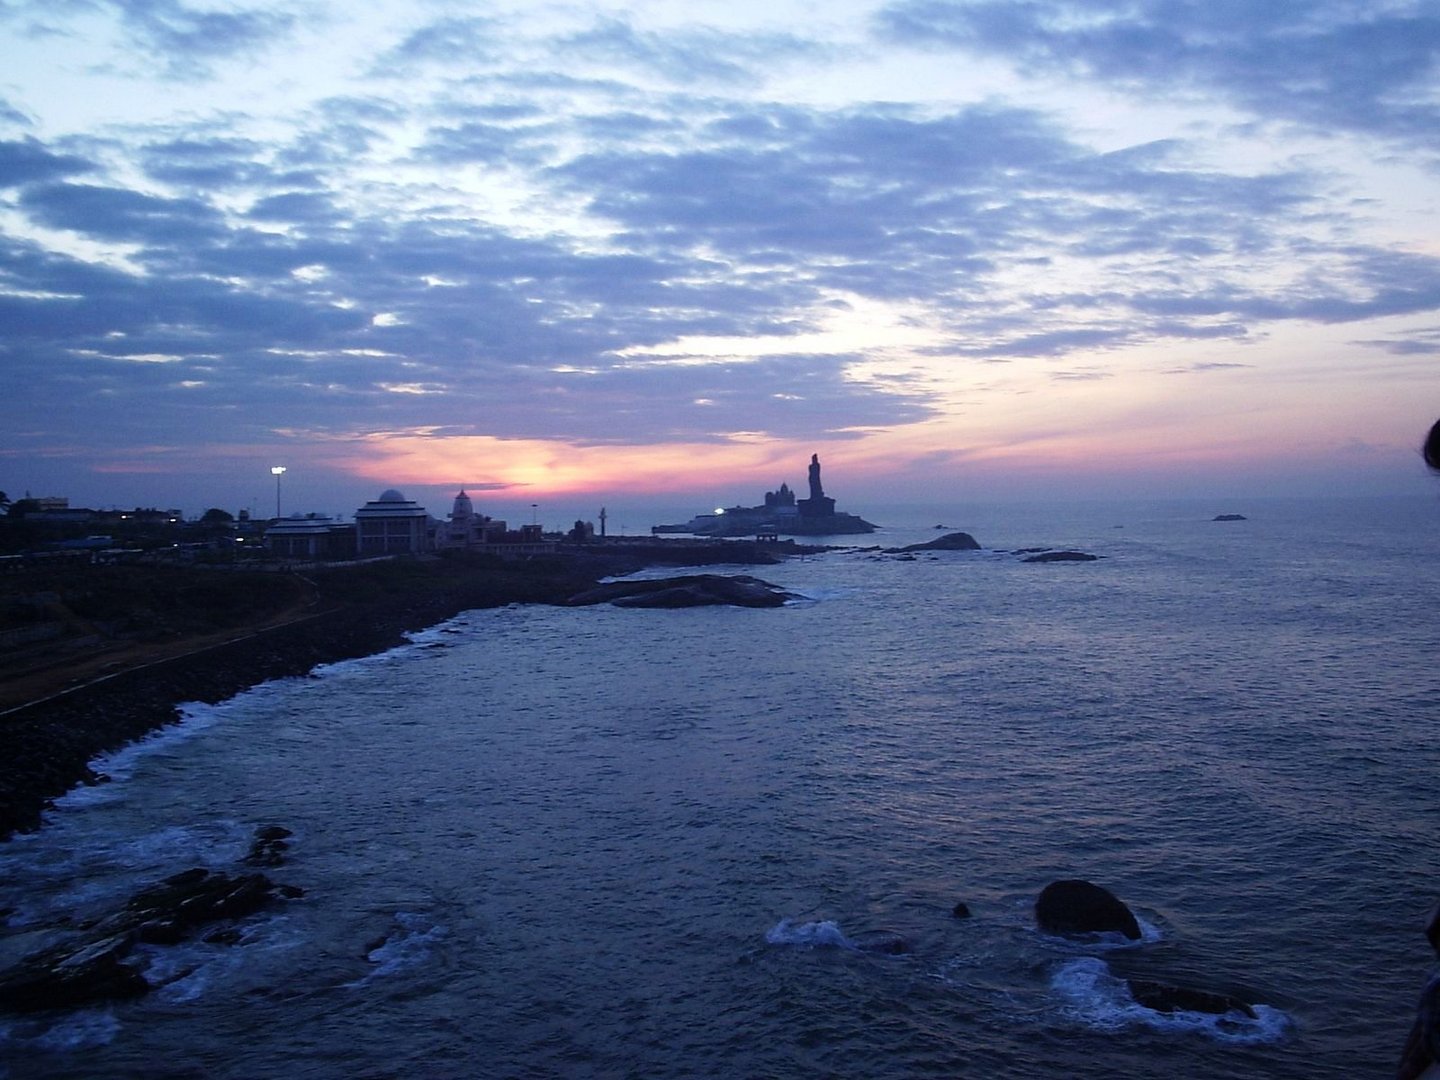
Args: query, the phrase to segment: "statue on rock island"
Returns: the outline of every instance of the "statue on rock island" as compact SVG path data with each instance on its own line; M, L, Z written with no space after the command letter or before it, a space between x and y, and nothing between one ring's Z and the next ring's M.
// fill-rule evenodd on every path
M818 454L813 454L808 470L809 489L811 499L820 499L824 497L824 493L821 478L821 468L818 458Z
M786 483L782 483L778 491L766 492L763 505L751 506L736 505L707 514L698 515L683 525L659 525L651 527L653 533L689 533L700 536L733 537L768 534L772 539L776 534L819 536L871 533L878 527L854 514L836 512L834 498L825 495L821 477L821 466L817 453L812 455L808 466L809 498L797 499Z

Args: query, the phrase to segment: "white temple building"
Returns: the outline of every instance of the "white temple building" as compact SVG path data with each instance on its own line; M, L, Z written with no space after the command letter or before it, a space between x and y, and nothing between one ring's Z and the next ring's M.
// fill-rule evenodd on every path
M437 548L468 548L505 542L507 527L505 521L497 521L474 511L472 501L463 488L456 497L448 521L436 523L435 542Z

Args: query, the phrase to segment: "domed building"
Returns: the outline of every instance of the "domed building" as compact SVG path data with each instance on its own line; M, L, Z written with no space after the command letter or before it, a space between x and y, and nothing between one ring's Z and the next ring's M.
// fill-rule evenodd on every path
M357 554L361 557L422 552L429 549L432 531L430 517L426 510L394 489L388 489L356 511Z
M469 548L491 543L503 542L507 527L505 522L497 521L474 511L472 500L463 488L456 497L448 521L436 523L436 546L442 548Z

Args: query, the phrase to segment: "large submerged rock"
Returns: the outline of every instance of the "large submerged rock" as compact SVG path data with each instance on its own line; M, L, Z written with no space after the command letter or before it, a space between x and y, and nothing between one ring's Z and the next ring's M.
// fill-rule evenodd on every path
M1100 557L1093 554L1072 550L1050 550L1028 555L1022 559L1023 562L1030 563L1065 562L1080 562L1097 561Z
M1132 996L1137 1003L1155 1011L1169 1014L1182 1011L1221 1015L1236 1012L1250 1019L1256 1019L1257 1015L1250 1005L1229 995L1208 991L1176 986L1152 980L1128 979L1127 984Z
M1141 933L1137 920L1128 907L1106 889L1084 880L1069 879L1052 882L1043 889L1035 904L1035 915L1038 927L1047 933L1064 936L1110 933L1119 933L1130 940L1140 940Z
M239 940L234 923L280 900L298 898L302 890L277 884L261 872L232 874L195 867L173 875L134 894L122 908L94 922L76 936L31 954L0 975L0 1007L17 1013L76 1007L142 996L154 987L145 972L143 961L132 956L137 944L170 945L204 934L205 941L224 944ZM289 833L273 825L256 832L256 845L274 845ZM278 857L278 850L268 846L267 852Z
M779 607L794 595L755 577L702 574L647 580L630 580L605 583L571 597L565 603L578 606L606 603L621 607L646 608L676 608L717 605L730 605L748 607Z
M900 548L886 549L885 554L905 554L923 551L968 551L981 550L980 544L967 532L952 532L928 542L910 545Z

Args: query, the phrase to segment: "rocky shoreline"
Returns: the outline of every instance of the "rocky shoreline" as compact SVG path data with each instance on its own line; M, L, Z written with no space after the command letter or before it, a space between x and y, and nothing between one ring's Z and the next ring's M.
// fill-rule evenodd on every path
M93 760L179 720L179 705L188 702L217 703L266 680L306 674L318 665L371 655L404 643L406 634L434 625L466 610L520 603L562 603L608 576L659 564L692 565L708 561L774 563L788 550L773 554L742 543L708 547L672 542L574 553L555 559L516 564L475 561L436 560L397 567L324 570L308 579L317 592L314 610L282 625L255 630L223 643L130 667L0 714L0 741L7 749L0 761L0 840L41 827L44 810L57 798L78 785L105 782L90 766Z

